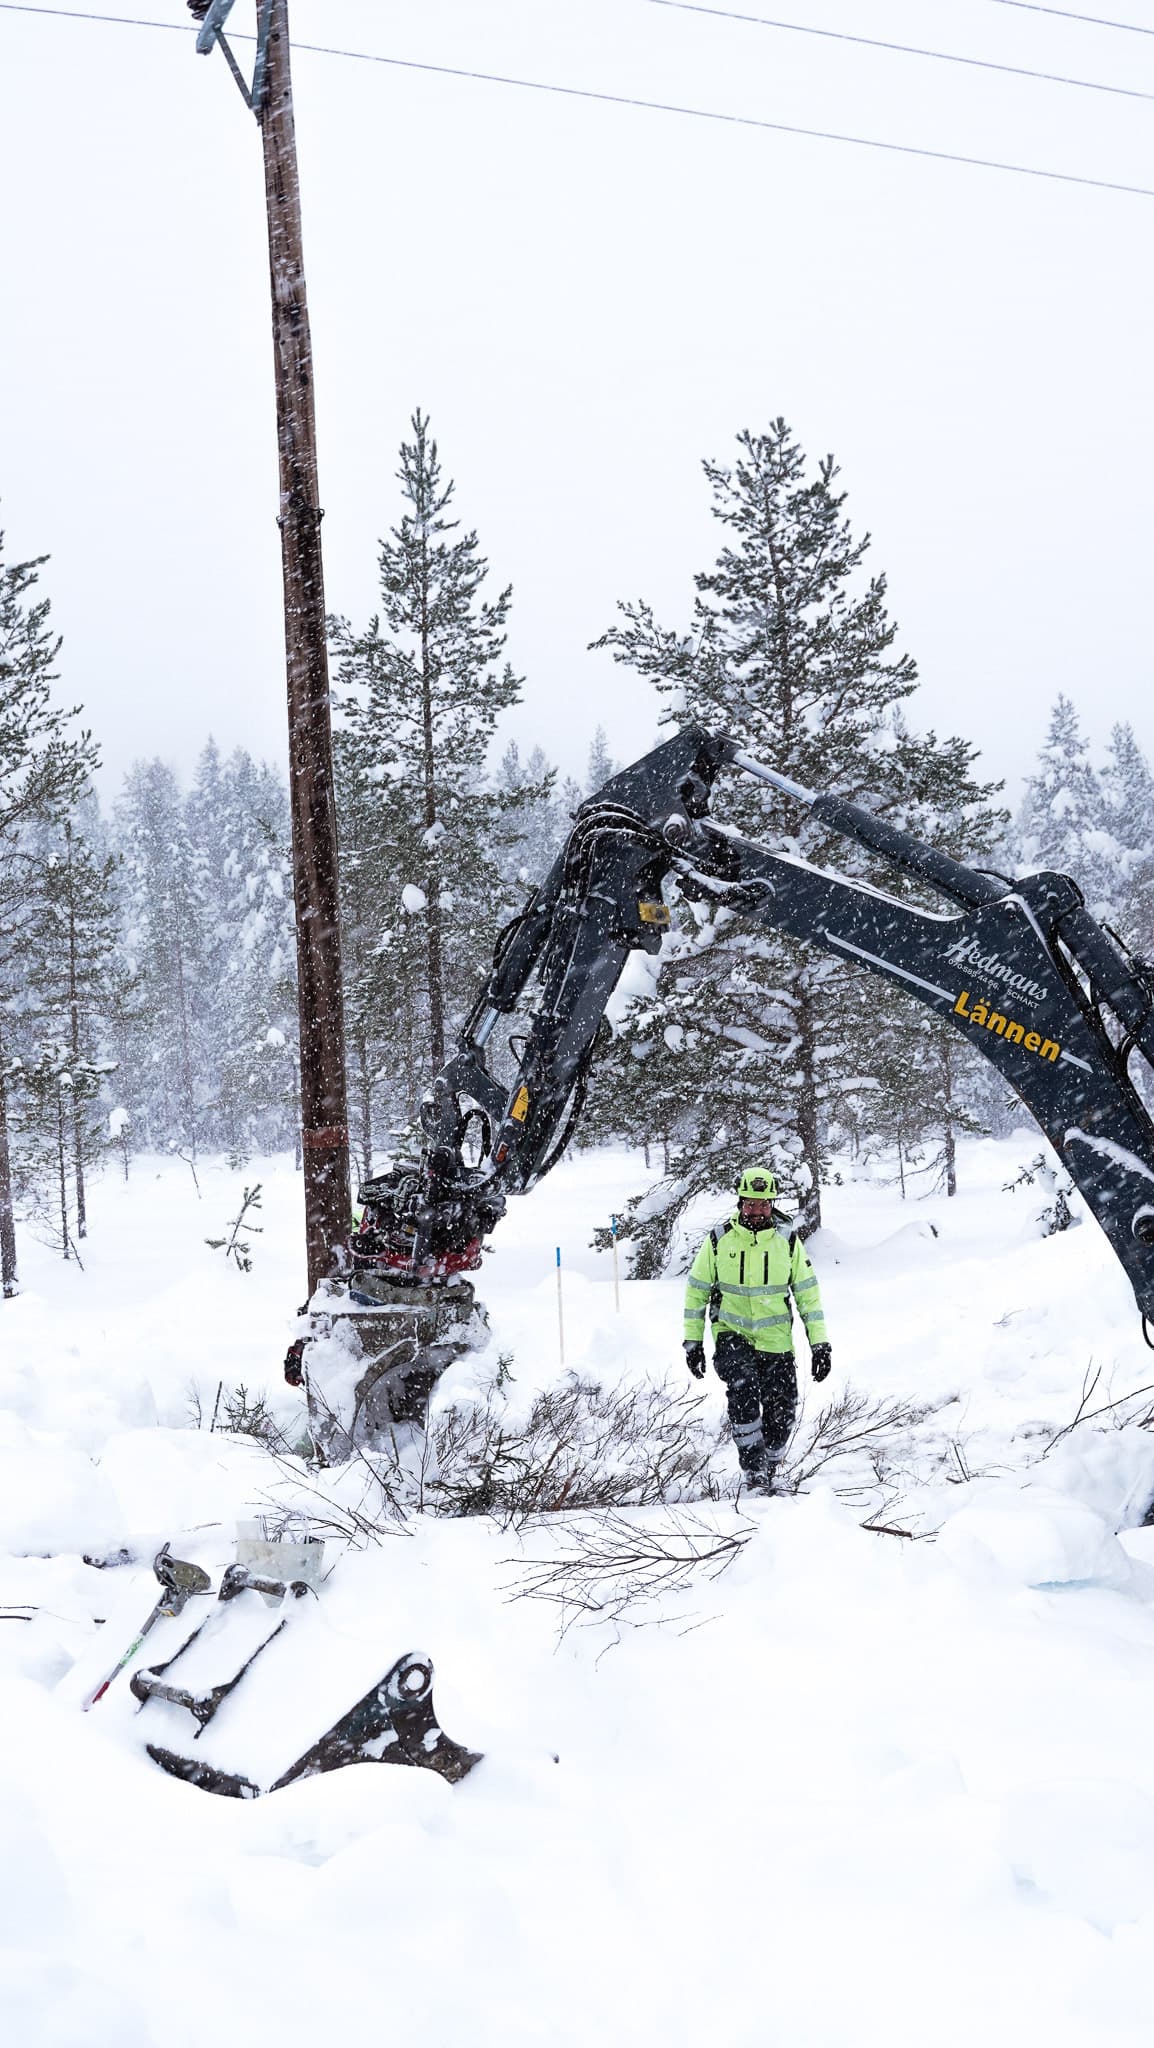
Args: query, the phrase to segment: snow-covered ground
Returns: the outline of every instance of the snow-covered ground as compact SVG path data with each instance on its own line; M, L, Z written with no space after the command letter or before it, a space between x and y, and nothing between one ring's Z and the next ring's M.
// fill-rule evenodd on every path
M928 1408L880 1489L857 1467L830 1465L793 1498L700 1509L711 1530L750 1535L728 1571L665 1598L661 1626L573 1626L562 1637L550 1605L511 1598L526 1560L565 1540L565 1516L543 1531L426 1516L339 1566L323 1604L327 1667L380 1673L405 1649L431 1653L441 1725L486 1758L458 1788L426 1772L361 1765L246 1804L212 1798L159 1773L144 1754L124 1681L88 1716L78 1709L85 1685L122 1649L156 1596L147 1560L162 1539L217 1573L234 1554L235 1523L264 1508L285 1478L256 1444L208 1427L219 1384L266 1396L291 1440L303 1417L279 1370L299 1294L300 1186L285 1165L203 1169L200 1201L184 1165L147 1160L95 1187L84 1274L24 1241L24 1294L0 1311L0 2039L10 2048L307 2048L372 2036L450 2048L606 2042L909 2048L1148 2043L1154 1932L1154 1534L1138 1526L1154 1488L1154 1436L1110 1412L1041 1453L1077 1410L1090 1374L1095 1409L1154 1380L1128 1288L1094 1224L1042 1241L1032 1191L1001 1192L1037 1139L965 1147L960 1197L900 1203L894 1189L848 1179L828 1192L827 1229L813 1242L835 1350L830 1392L910 1399ZM640 1182L638 1161L601 1153L566 1164L504 1224L480 1284L520 1402L559 1376L554 1248L562 1247L567 1366L602 1378L681 1376L680 1282L623 1283L616 1313L609 1259L588 1249L592 1233ZM251 1274L207 1248L259 1172L265 1187ZM468 1393L493 1358L457 1366L440 1398ZM96 1570L82 1559L123 1545L144 1562ZM284 1710L287 1727L313 1680L298 1668ZM920 1539L861 1528L869 1514Z

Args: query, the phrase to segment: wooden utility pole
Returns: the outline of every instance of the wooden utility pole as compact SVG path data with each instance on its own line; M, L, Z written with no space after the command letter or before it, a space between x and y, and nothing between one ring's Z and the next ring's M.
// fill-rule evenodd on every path
M191 10L206 21L197 47L218 41L261 128L267 206L279 460L280 512L288 702L289 773L298 969L302 1146L309 1292L338 1266L351 1224L335 802L316 449L313 364L306 295L291 76L287 0L258 0L258 56L250 95L220 28L230 4Z

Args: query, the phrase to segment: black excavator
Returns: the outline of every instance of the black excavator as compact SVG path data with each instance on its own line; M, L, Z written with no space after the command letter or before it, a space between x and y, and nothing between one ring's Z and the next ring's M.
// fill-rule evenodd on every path
M1148 1342L1154 1307L1154 1099L1154 967L1132 955L1092 917L1072 879L1044 871L1012 880L957 862L848 800L811 792L746 755L737 740L688 726L586 801L551 872L500 936L492 966L449 1061L422 1103L423 1155L364 1185L349 1271L320 1289L290 1360L308 1385L311 1430L321 1455L337 1463L356 1447L396 1449L405 1424L421 1429L433 1383L450 1360L483 1339L484 1319L468 1279L511 1194L528 1191L556 1162L578 1122L610 1001L631 950L657 954L670 919L662 888L674 876L695 899L713 898L750 922L812 943L908 990L985 1056L1034 1115L1129 1275ZM480 1759L442 1733L433 1710L431 1660L410 1651L340 1713L349 1672L302 1691L292 1647L312 1625L318 1672L333 1660L323 1620L287 1567L268 1577L239 1562L224 1573L214 1602L205 1571L160 1555L161 1599L112 1672L83 1701L102 1699L160 1617L167 1617L163 1661L133 1670L127 1687L142 1712L147 1751L163 1769L210 1792L245 1799L351 1762L378 1761L428 1767L457 1783ZM757 777L809 809L814 817L945 899L946 908L926 911L875 886L750 842L708 815L714 782L727 769ZM492 1075L485 1054L499 1021L519 1009L535 981L510 1086ZM242 1678L251 1696L247 1718L231 1715L232 1694Z
M1073 879L1041 871L1014 880L964 865L850 801L812 792L745 755L738 740L690 725L612 779L577 811L571 833L549 873L499 939L492 964L451 1057L423 1100L423 1154L362 1185L363 1219L352 1241L352 1300L408 1319L409 1339L391 1352L393 1414L407 1387L414 1422L440 1369L465 1346L459 1319L474 1307L465 1274L479 1265L482 1243L503 1215L509 1195L529 1191L560 1157L579 1120L611 997L631 950L658 953L669 918L662 885L672 876L697 897L725 904L755 926L786 932L898 984L948 1022L994 1066L1036 1119L1096 1218L1131 1281L1146 1336L1154 1311L1154 1122L1147 1107L1154 1056L1154 966L1133 956L1091 916ZM822 823L938 893L949 907L924 911L876 887L752 842L709 815L714 783L723 770L752 775L794 799ZM486 1064L486 1049L498 1023L520 1006L536 978L511 1086L499 1083Z
M1073 880L1047 871L1011 879L957 862L850 801L810 791L747 756L737 740L690 726L615 777L581 807L553 869L499 938L493 963L449 1061L422 1102L423 1152L364 1185L348 1270L318 1290L285 1372L307 1385L312 1436L321 1459L340 1463L358 1448L398 1455L405 1426L421 1433L433 1384L447 1363L484 1339L484 1316L468 1278L508 1203L550 1171L577 1126L610 1001L631 950L657 954L670 919L662 888L674 876L693 899L714 899L750 922L809 942L903 987L979 1049L1033 1114L1105 1233L1132 1284L1147 1341L1154 1308L1154 1018L1154 967L1132 955L1090 915ZM353 1760L417 1763L458 1781L479 1759L443 1734L432 1711L430 1659L409 1652L327 1731L309 1725L251 1764L227 1718L230 1694L260 1653L263 1682L274 1686L283 1621L263 1614L261 1599L305 1592L236 1568L221 1583L228 1642L216 1616L152 1670L134 1673L130 1688L159 1735L148 1751L164 1768L208 1790L244 1798ZM713 785L723 770L753 775L809 809L814 817L946 901L929 911L874 886L751 842L709 816ZM499 1021L524 1008L524 1034L509 1040L516 1068L507 1086L491 1073L486 1056ZM223 1705L197 1755L172 1747L158 1716L194 1717L198 1736ZM240 1592L252 1610L243 1635Z

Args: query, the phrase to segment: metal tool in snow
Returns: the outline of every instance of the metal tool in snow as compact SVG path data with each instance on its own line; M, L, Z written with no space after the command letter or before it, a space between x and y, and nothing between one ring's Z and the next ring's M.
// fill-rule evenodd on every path
M196 1564L172 1557L167 1542L154 1558L153 1568L162 1588L161 1596L133 1640L110 1672L82 1701L82 1711L88 1711L106 1694L115 1679L134 1657L148 1634L159 1620L179 1616L190 1598L212 1590L209 1575Z
M250 1799L281 1789L295 1782L363 1761L430 1768L451 1783L460 1782L482 1758L449 1738L439 1726L432 1700L433 1667L430 1659L417 1653L407 1653L335 1725L270 1785L262 1786L250 1778L154 1743L147 1744L148 1755L169 1774L219 1796ZM258 1650L231 1684L215 1689L221 1697L179 1698L177 1687L167 1688L157 1696L187 1707L199 1723L197 1735L203 1732L225 1697L254 1660Z
M446 1735L437 1722L432 1696L433 1666L427 1655L409 1652L285 1769L271 1768L264 1781L230 1766L249 1760L237 1749L254 1735L252 1706L238 1722L225 1714L202 1754L185 1753L170 1740L146 1741L148 1755L169 1774L222 1797L250 1798L356 1762L388 1762L431 1769L455 1784L481 1759ZM199 1742L237 1688L259 1662L257 1710L262 1679L268 1696L279 1702L296 1683L301 1661L289 1658L288 1677L278 1675L277 1659L298 1610L316 1615L317 1589L302 1579L279 1578L238 1563L226 1569L212 1610L165 1663L133 1672L130 1689L157 1735L181 1724L172 1709L188 1715L195 1724L189 1744ZM264 1726L273 1735L283 1715L275 1709Z
M311 1590L303 1580L285 1581L250 1571L244 1564L236 1563L226 1569L217 1594L217 1608L163 1665L135 1670L129 1682L131 1691L142 1706L153 1698L186 1708L203 1728L244 1676L258 1654L284 1625L283 1620L265 1629L248 1656L229 1677L201 1691L169 1683L163 1675L199 1639L209 1621L219 1615L219 1609L248 1590L264 1595L264 1602L282 1603L287 1594L298 1600Z

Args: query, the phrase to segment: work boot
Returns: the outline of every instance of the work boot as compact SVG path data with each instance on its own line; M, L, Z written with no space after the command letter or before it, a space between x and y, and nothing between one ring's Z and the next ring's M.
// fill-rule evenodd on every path
M767 1494L772 1491L772 1469L762 1449L759 1455L741 1461L741 1479L744 1490L751 1494Z

